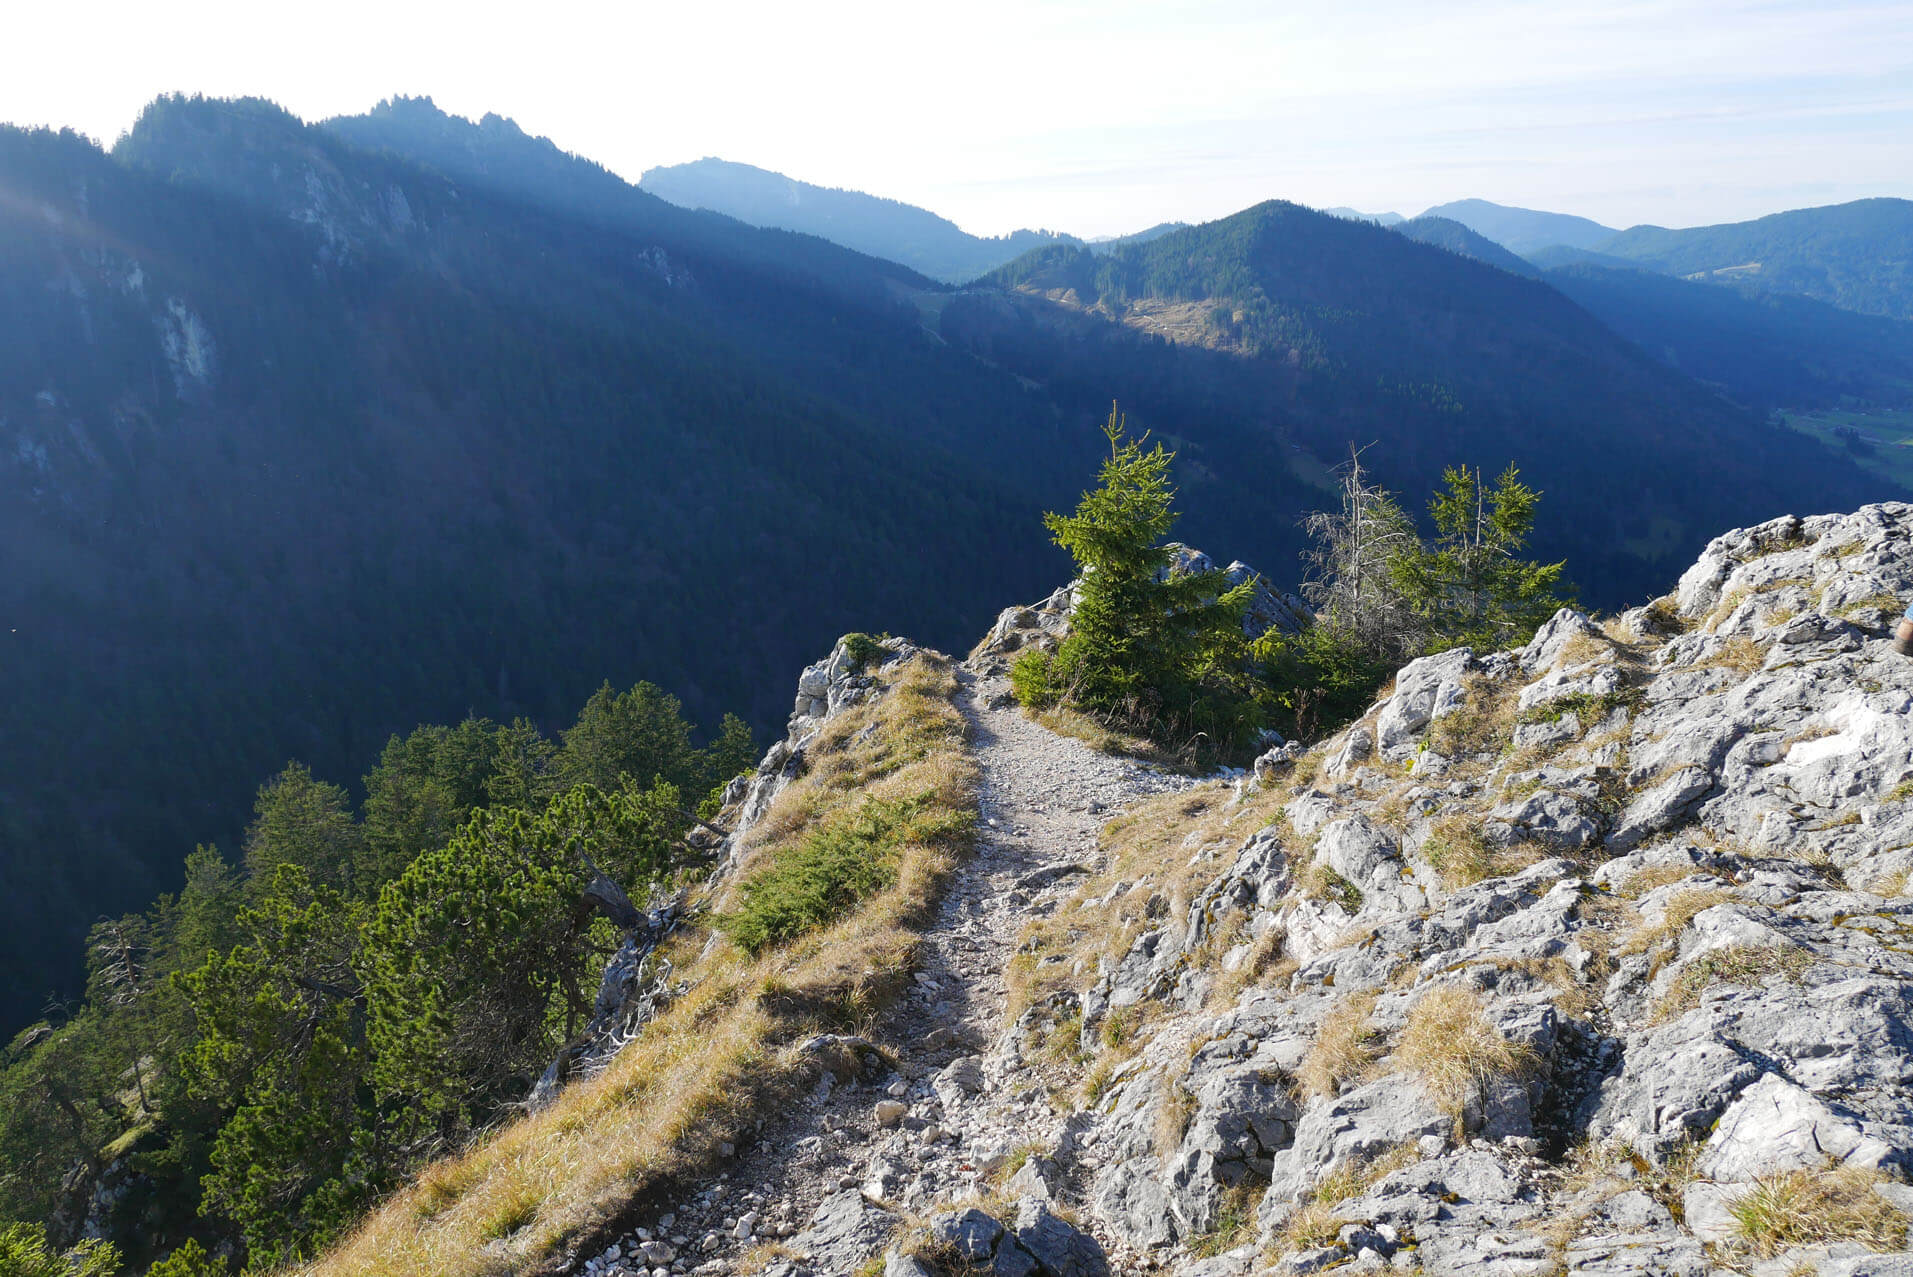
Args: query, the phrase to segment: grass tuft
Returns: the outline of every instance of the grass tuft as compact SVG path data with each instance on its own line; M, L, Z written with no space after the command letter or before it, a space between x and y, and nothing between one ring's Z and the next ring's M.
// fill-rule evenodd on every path
M1874 1169L1842 1167L1818 1172L1800 1170L1763 1177L1730 1208L1739 1244L1759 1257L1768 1259L1794 1246L1854 1241L1878 1252L1899 1251L1906 1244L1909 1220L1873 1189L1888 1178Z
M1679 974L1655 1007L1651 1022L1658 1023L1675 1018L1699 1006L1705 991L1720 984L1757 985L1769 977L1778 975L1797 982L1812 963L1812 956L1808 951L1791 944L1729 946L1710 951L1688 964Z
M1328 1097L1338 1094L1343 1085L1363 1075L1379 1057L1379 1036L1369 1020L1378 999L1377 993L1371 990L1349 994L1339 999L1324 1017L1315 1042L1297 1070L1297 1082L1305 1096Z
M1439 1105L1459 1122L1469 1102L1484 1097L1493 1083L1524 1078L1539 1065L1531 1049L1509 1041L1489 1020L1482 999L1471 990L1449 985L1424 994L1411 1010L1393 1058L1395 1065L1419 1076Z

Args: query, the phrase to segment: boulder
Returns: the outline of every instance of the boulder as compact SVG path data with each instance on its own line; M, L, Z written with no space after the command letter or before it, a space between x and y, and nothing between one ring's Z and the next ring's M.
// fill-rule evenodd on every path
M897 1225L897 1217L889 1211L873 1206L857 1189L847 1189L826 1197L814 1213L808 1227L789 1241L790 1250L808 1258L813 1267L823 1271L853 1271L878 1249Z
M970 1208L937 1216L929 1221L927 1229L932 1239L948 1247L966 1262L979 1265L992 1258L1005 1231L1003 1225L980 1209Z
M1403 1075L1390 1075L1337 1096L1314 1101L1299 1117L1290 1146L1272 1157L1270 1184L1258 1216L1267 1228L1278 1224L1305 1198L1322 1176L1344 1162L1362 1162L1428 1136L1444 1142L1453 1131L1455 1120L1441 1110L1418 1081Z
M1397 674L1394 693L1384 702L1376 720L1375 735L1382 759L1398 763L1414 755L1428 726L1434 720L1461 707L1465 699L1464 678L1477 667L1473 652L1465 647L1412 661Z
M1875 1167L1895 1159L1896 1151L1889 1143L1869 1136L1858 1119L1840 1114L1820 1099L1776 1074L1766 1074L1744 1091L1723 1113L1696 1163L1696 1173L1716 1181L1741 1181L1797 1169L1817 1171L1832 1161Z
M1015 1242L1034 1259L1045 1277L1108 1277L1108 1262L1101 1245L1091 1236L1053 1212L1047 1201L1027 1197L1018 1204L1015 1232Z

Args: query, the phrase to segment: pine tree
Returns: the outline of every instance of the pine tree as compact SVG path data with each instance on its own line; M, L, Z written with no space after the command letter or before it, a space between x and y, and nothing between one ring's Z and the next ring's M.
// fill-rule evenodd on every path
M1429 510L1438 532L1434 546L1400 562L1398 579L1405 594L1429 629L1433 650L1466 644L1488 651L1524 642L1565 600L1558 592L1566 563L1541 564L1517 557L1531 531L1541 494L1521 483L1512 464L1489 487L1477 469L1450 466L1444 473L1444 487L1431 499Z
M289 1256L299 1246L344 1224L353 1211L384 1186L390 1165L363 1157L364 1142L354 1137L372 1121L362 1084L369 1062L363 1034L363 992L353 968L364 909L331 888L313 882L302 865L285 864L237 921L246 941L177 980L193 1012L198 1037L180 1061L186 1093L221 1116L211 1150L211 1170L201 1182L205 1213L225 1216L239 1226L255 1264Z
M645 786L660 776L680 785L695 783L697 766L690 740L690 724L682 717L680 701L650 682L640 682L625 693L616 693L608 681L588 700L573 727L565 731L558 766L565 786L590 785L606 791L618 789L627 777Z
M449 1136L490 1115L499 1102L521 1098L560 1044L577 1032L590 1006L583 983L594 959L591 888L601 874L625 890L635 890L664 874L683 826L676 789L663 785L606 794L587 785L566 792L537 814L514 808L482 809L443 849L423 854L384 890L366 931L362 969L368 992L368 1035L377 1056L375 1078L386 1103L417 1109Z
M253 893L267 888L280 865L297 865L316 883L342 889L348 886L361 856L361 833L343 788L316 780L304 763L293 762L259 789L255 805L255 818L246 835L245 861Z
M398 876L419 854L442 847L476 810L490 802L490 782L500 759L500 727L489 719L469 718L456 726L423 726L405 736L392 736L375 768L365 777L364 858L356 879L361 892L374 896L380 886Z
M1128 438L1125 420L1114 407L1103 430L1111 451L1100 467L1098 488L1084 494L1073 514L1045 514L1054 542L1072 553L1080 573L1070 631L1043 677L1071 701L1095 713L1156 735L1236 737L1243 729L1239 667L1247 649L1240 622L1252 589L1248 583L1232 588L1220 570L1174 572L1175 554L1165 538L1177 520L1169 471L1175 456L1159 444L1144 452L1145 439ZM1038 672L1025 667L1025 685Z

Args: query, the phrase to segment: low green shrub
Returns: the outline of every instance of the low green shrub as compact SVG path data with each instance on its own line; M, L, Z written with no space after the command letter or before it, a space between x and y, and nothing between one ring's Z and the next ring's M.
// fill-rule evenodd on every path
M1030 648L1021 653L1011 668L1010 677L1011 686L1018 703L1025 708L1035 710L1048 709L1061 700L1062 690L1057 678L1053 655L1036 648Z
M872 663L880 661L889 652L883 647L879 638L863 632L853 632L843 636L841 641L845 647L846 653L860 669L868 668Z
M768 947L782 944L846 916L857 904L895 884L902 849L913 843L933 843L959 835L968 827L968 813L954 814L936 807L928 793L904 800L867 800L846 816L814 829L793 849L781 853L773 863L741 884L742 905L719 922L732 941L754 957Z

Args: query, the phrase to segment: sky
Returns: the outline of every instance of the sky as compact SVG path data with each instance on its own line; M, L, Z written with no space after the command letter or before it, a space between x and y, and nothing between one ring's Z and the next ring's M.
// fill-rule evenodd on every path
M1913 2L1686 0L1347 0L1297 3L972 0L962 5L627 0L623 3L359 0L297 6L248 0L0 2L0 39L15 51L0 82L0 122L74 127L109 145L160 92L266 96L309 120L360 112L391 94L431 95L443 109L474 118L492 111L635 180L648 168L712 155L926 206L983 235L1031 225L1091 236L1222 216L1267 198L1406 214L1466 196L1587 216L1611 225L1698 225L1874 195L1913 196Z

